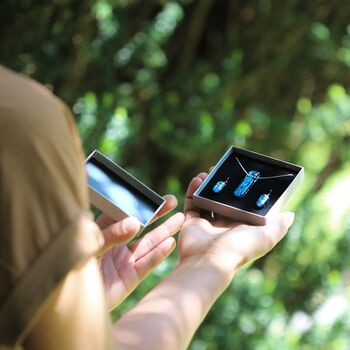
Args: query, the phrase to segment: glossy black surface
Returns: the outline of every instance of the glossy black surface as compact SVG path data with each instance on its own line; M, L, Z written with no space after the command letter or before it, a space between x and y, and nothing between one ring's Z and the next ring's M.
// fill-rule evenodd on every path
M154 202L144 194L133 187L126 181L99 162L93 158L87 162L86 166L88 178L88 184L107 199L115 205L131 216L135 216L141 223L146 224L152 217L160 205Z
M283 162L280 164L275 164L259 159L253 155L251 156L237 152L232 152L222 164L208 183L199 194L200 196L231 206L247 211L261 215L265 215L274 204L286 190L299 172L283 166ZM258 179L242 199L234 196L233 191L236 189L246 176L246 174L237 161L236 156L247 171L258 171L261 177L275 176L287 174L293 174L293 176L270 179ZM256 203L261 194L270 192L268 191L272 190L269 200L262 209L257 208ZM230 177L226 187L219 193L214 193L212 190L213 186L219 181L225 180L228 177Z

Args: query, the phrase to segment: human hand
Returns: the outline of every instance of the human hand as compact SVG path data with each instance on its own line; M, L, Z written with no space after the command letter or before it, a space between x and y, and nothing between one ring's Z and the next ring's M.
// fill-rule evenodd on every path
M285 235L292 224L294 219L294 213L287 212L278 214L274 217L268 220L267 224L263 226L254 226L245 224L223 217L219 217L210 221L200 217L200 213L193 205L193 194L205 179L208 175L205 173L199 173L190 183L186 194L185 205L185 212L186 218L179 235L179 245L180 261L186 261L190 259L193 263L203 259L212 263L221 270L228 273L232 273L248 262L258 258L264 255L272 249Z
M100 261L100 266L107 293L107 299L111 309L120 304L154 268L168 256L174 248L176 244L175 240L172 236L180 229L184 221L184 213L176 213L163 223L156 228L152 230L129 246L126 244L140 231L140 223L136 218L131 217L115 222L103 213L96 221L103 233L105 240L105 244L102 251L105 252ZM166 202L158 214L156 219L168 213L177 206L177 201L175 197L171 195L165 195Z

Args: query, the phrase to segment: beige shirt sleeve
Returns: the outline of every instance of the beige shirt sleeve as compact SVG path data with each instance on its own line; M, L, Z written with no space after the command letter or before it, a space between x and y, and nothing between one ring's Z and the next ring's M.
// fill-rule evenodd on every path
M14 73L0 66L0 345L13 346L20 343L39 308L58 284L74 266L97 251L103 243L102 235L90 216L83 157L78 136L68 108L45 88L31 80Z

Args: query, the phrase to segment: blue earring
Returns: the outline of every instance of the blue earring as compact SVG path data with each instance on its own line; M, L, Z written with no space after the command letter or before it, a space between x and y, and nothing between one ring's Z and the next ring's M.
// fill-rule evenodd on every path
M271 189L268 194L264 194L260 195L260 196L256 202L256 207L260 209L264 207L269 200L270 199L270 195L272 191Z
M216 183L212 189L212 190L214 193L218 193L222 191L225 186L226 186L229 179L229 177L225 180L227 181L220 181Z

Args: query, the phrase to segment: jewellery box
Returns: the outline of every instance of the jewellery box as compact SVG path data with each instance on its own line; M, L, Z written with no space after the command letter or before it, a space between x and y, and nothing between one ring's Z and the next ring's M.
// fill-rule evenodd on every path
M251 151L232 146L228 150L219 161L206 179L194 194L193 199L194 205L199 208L209 211L247 223L255 225L264 225L268 217L279 211L296 190L303 180L304 176L304 168L300 166L283 161Z
M90 199L91 203L96 207L116 221L123 219L129 216L134 216L140 221L142 228L149 224L166 201L160 196L125 170L95 149L87 158L85 162L86 166Z

